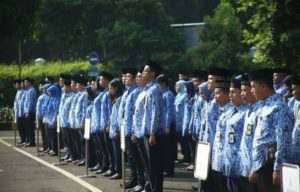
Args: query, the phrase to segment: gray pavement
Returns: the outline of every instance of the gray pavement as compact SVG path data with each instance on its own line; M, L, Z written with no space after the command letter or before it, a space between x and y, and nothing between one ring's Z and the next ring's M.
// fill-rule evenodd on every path
M8 146L0 142L0 192L26 191L35 192L43 191L50 192L62 192L66 191L81 192L93 191L114 192L122 192L123 190L120 186L123 180L110 180L102 176L97 175L95 178L86 178L80 179L76 176L85 174L85 168L76 166L71 163L61 166L54 166L51 164L59 162L56 157L51 157L47 155L43 156L37 156L36 147L22 147L20 148L14 147L14 131L0 131L0 139L6 143L7 143L13 146ZM183 168L186 165L178 164L176 166L175 176L171 178L164 178L164 192L179 192L192 191L191 187L196 181L193 177L193 173L184 171ZM126 175L129 176L129 170L126 168Z

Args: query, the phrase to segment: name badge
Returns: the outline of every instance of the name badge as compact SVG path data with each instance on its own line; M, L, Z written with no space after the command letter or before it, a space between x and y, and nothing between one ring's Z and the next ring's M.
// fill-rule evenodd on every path
M230 144L234 144L235 142L235 136L233 132L230 132L228 136L229 145Z
M246 130L246 134L247 136L251 136L252 134L252 126L254 125L250 124L247 124Z
M194 114L194 119L198 119L198 113L196 111Z
M255 131L255 136L257 137L261 137L262 133L261 135L262 130L261 126L258 126Z
M216 138L217 142L220 142L221 138L221 134L219 130L217 133L216 131Z

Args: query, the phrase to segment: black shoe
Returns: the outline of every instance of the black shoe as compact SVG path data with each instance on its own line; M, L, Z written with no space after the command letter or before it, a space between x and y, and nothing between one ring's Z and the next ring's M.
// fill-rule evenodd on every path
M37 145L34 143L28 143L24 146L27 147L35 147Z
M63 161L70 163L74 160L71 156L70 158L69 158Z
M58 155L57 152L53 151L53 152L48 155L50 156L57 156Z
M84 166L85 164L85 160L83 160L79 162L75 165L80 166Z
M96 171L95 170L95 174L102 174L107 172L107 169L100 169Z
M105 173L101 174L106 177L110 177L114 175L114 172L110 170L106 171Z
M164 177L174 177L174 173L165 172L163 173Z
M144 187L141 185L137 185L131 189L127 190L127 192L140 192L144 190Z
M90 171L95 171L99 170L101 166L100 165L99 163L94 166L95 167L90 168Z
M198 191L198 186L192 185L192 190L194 191Z
M69 158L71 156L67 154L68 155L66 155L60 159L63 161Z
M111 180L115 180L123 178L121 177L123 176L119 173L117 173L110 177Z
M125 183L125 189L130 189L136 186L137 185L137 181L134 179L133 179L129 180L129 181Z

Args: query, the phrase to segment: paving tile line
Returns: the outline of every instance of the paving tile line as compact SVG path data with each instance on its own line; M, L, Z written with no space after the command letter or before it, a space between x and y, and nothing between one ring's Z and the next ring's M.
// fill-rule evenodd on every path
M0 138L0 142L8 147L10 147L15 150L24 155L25 155L30 158L46 166L49 168L54 170L69 178L86 188L93 192L103 192L103 191L97 188L83 180L65 170L55 166L35 156L12 145L3 140L3 138Z

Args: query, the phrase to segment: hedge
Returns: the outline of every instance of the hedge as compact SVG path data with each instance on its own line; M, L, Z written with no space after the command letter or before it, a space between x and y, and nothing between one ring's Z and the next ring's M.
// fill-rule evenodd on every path
M32 78L36 81L34 82L40 82L46 78L44 77L48 75L58 80L59 74L63 73L72 74L70 75L78 74L82 74L87 77L87 73L91 65L87 61L77 60L79 61L67 62L63 61L59 61L47 62L47 64L41 65L27 64L23 66L22 65L21 78L28 77ZM18 78L19 70L17 65L6 65L0 64L0 106L12 106L16 92L15 88L13 87L12 80ZM102 70L103 66L102 64L97 64L98 71ZM38 83L36 83L35 86L37 89Z

